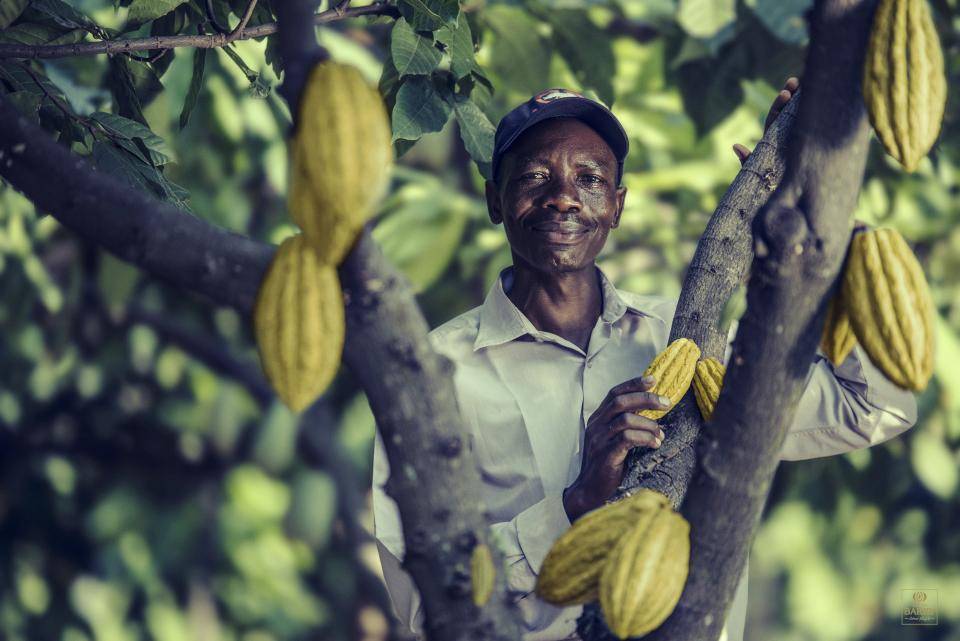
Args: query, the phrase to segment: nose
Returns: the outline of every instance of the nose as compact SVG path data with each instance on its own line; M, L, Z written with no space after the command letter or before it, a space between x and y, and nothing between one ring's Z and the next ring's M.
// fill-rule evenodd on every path
M541 205L542 207L552 209L560 213L580 212L582 206L577 189L573 183L574 178L561 175L556 175L550 182L543 194Z

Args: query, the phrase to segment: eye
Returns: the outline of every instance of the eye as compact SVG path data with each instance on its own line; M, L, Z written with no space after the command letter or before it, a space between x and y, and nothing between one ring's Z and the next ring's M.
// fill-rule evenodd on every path
M606 181L602 177L597 175L592 174L589 174L581 176L582 180L583 180L592 185L598 185L603 183Z
M539 171L534 171L525 173L520 176L520 180L525 180L523 181L532 180L537 180L546 178L546 173Z

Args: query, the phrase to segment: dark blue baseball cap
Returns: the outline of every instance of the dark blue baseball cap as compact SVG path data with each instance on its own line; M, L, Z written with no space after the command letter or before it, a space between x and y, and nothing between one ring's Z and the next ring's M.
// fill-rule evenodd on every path
M623 164L628 151L628 138L620 122L607 107L572 90L560 88L551 88L537 94L505 115L499 123L495 135L491 174L496 181L502 157L522 133L534 125L549 118L566 117L576 118L593 128L609 145L617 160L617 184L619 185L623 172Z

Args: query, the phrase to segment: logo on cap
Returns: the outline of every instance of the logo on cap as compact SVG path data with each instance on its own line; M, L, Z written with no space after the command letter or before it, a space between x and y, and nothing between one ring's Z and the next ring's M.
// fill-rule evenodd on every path
M578 97L583 98L581 94L565 89L550 89L540 93L535 96L535 101L542 104L547 104L558 99Z

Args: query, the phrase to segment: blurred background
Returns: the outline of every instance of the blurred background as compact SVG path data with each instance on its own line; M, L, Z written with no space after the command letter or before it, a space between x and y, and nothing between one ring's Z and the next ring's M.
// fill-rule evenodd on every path
M374 421L363 394L345 370L320 403L299 418L276 401L260 374L249 319L157 281L83 241L0 181L0 638L16 641L344 640L396 638L380 582L369 501ZM630 136L626 212L600 260L601 267L623 290L676 296L699 235L740 165L731 145L755 145L771 102L788 75L802 75L808 0L468 1L462 3L456 30L370 18L335 21L317 31L334 58L354 64L383 90L395 117L413 99L440 105L439 116L398 137L399 167L375 223L374 237L414 284L432 328L478 304L509 256L502 230L490 224L481 194L493 125L512 107L547 86L571 87L611 104ZM960 132L955 91L950 94L941 141L915 174L903 173L874 140L856 218L901 230L922 261L938 307L936 375L919 399L920 421L900 439L849 455L781 465L752 554L747 640L809 641L960 639ZM275 244L295 231L285 211L289 111L279 95L273 36L199 53L190 49L32 61L0 60L0 88L22 111L100 168L220 226ZM2 0L0 43L70 43L86 39L211 31L203 1ZM957 0L932 1L953 87L960 76L960 11ZM903 594L919 589L938 597L939 626L902 627ZM400 43L431 35L450 46L434 60L397 58ZM235 25L246 3L217 0L212 9L223 24ZM250 25L273 21L267 0L262 1ZM456 94L427 95L452 77Z

